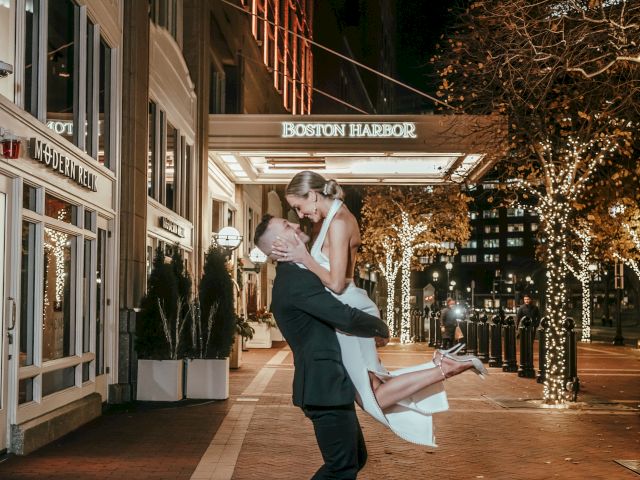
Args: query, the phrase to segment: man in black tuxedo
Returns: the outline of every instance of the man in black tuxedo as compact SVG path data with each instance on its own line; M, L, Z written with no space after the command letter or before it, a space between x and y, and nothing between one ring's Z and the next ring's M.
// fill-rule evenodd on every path
M355 479L359 470L365 465L367 455L363 435L354 409L355 389L344 367L335 330L363 337L375 337L379 345L386 344L389 334L386 324L378 318L343 304L330 294L315 274L290 262L279 262L273 286L271 310L282 333L294 354L293 404L301 408L314 425L316 439L325 463L311 479ZM273 260L272 245L277 236L285 242L293 244L296 236L305 243L310 239L300 229L299 225L288 222L284 219L266 215L257 227L254 238L257 246Z

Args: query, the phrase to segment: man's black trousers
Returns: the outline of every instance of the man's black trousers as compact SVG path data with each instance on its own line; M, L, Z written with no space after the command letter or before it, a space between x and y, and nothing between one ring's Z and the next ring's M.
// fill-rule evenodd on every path
M363 435L356 414L354 405L324 407L305 406L303 410L305 415L313 422L316 439L325 464L313 475L312 480L327 480L331 479L350 480L356 479L357 473L365 465L367 458L367 453Z

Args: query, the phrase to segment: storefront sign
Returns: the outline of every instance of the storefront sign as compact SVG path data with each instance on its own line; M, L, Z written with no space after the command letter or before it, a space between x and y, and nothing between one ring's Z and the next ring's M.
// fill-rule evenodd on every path
M63 154L57 151L53 147L38 139L32 138L30 142L30 150L32 158L39 161L47 167L68 178L80 185L92 191L97 191L97 176L81 165L77 163Z
M182 238L186 237L185 236L185 231L183 227L179 225L165 217L160 217L161 227L166 230Z
M299 122L282 122L282 138L357 138L417 138L416 131L416 126L414 122L348 122L344 123L322 122L315 123Z

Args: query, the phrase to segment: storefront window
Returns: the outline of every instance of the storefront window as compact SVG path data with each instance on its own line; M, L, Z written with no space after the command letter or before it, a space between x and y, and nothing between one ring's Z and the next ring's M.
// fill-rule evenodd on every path
M110 127L111 123L111 83L112 57L111 50L102 38L100 41L99 54L99 92L98 99L99 119L98 142L98 161L106 167L111 167L111 154L110 150L111 136L111 131Z
M148 118L149 126L149 133L147 161L147 175L148 197L156 198L156 160L157 157L156 152L156 135L157 131L156 126L156 107L155 103L151 102L149 104Z
M170 209L175 210L176 204L175 200L177 168L179 156L179 151L178 130L169 123L167 121L167 138L165 162L165 205Z
M77 206L47 193L45 196L45 215L58 220L75 225L77 225Z
M19 381L19 386L18 403L21 404L27 403L33 401L33 378L28 378Z
M34 311L35 274L36 252L36 224L24 221L22 225L21 284L20 307L20 345L19 366L25 366L33 365L35 312Z
M95 315L96 321L96 374L100 375L104 373L104 311L103 307L105 299L105 253L107 233L104 229L98 229L97 246L96 281L96 311Z
M37 26L40 13L40 0L26 0L24 4L25 6L25 19L24 40L25 44L24 59L24 109L36 117L38 116L37 87L37 70L39 58L38 39L38 33Z
M46 396L67 388L73 387L75 384L75 366L42 374L42 397Z
M83 298L82 321L83 328L82 337L82 353L90 352L91 326L92 302L91 294L92 286L94 282L94 278L92 266L93 255L92 254L93 241L85 239L84 242L84 254L83 277Z
M44 233L43 305L42 358L44 362L69 356L75 354L75 344L74 299L75 295L73 267L75 257L73 254L76 238L69 234L45 226Z
M23 184L23 208L31 211L36 212L37 208L37 189L29 184Z
M47 123L52 122L63 127L56 131L72 142L77 129L76 121L77 103L77 71L75 67L75 51L77 44L75 32L76 6L71 0L59 0L48 9L47 68L47 98L46 102L47 110Z

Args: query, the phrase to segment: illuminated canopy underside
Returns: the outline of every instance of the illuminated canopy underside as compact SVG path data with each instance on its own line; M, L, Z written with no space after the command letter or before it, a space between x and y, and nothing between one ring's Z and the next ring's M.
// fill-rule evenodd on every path
M258 183L271 184L286 183L300 170L313 170L341 183L374 184L436 184L479 180L494 162L502 131L500 119L493 117L424 115L420 116L331 116L321 115L301 116L279 115L209 115L209 158L224 169L231 179L237 183Z

